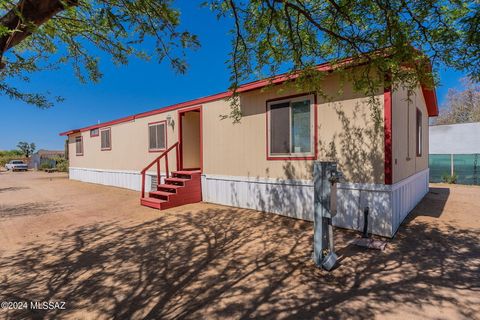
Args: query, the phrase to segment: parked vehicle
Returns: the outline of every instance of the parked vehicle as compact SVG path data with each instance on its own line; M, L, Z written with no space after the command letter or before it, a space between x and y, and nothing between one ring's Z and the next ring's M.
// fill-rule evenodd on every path
M11 160L10 162L5 165L5 166L7 170L18 171L27 171L28 169L28 165L22 161L20 160Z

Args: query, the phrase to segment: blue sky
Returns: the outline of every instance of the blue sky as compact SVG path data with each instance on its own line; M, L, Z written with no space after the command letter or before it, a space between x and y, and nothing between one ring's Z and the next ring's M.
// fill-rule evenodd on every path
M189 68L186 75L178 75L172 70L167 62L161 64L134 60L127 66L115 67L107 57L102 57L101 66L104 76L99 84L80 84L68 66L59 70L35 75L27 87L29 91L44 92L49 91L56 95L60 95L66 100L45 111L0 95L0 150L14 149L19 141L35 142L38 149L63 149L64 137L57 136L60 132L114 119L125 116L224 91L229 87L229 71L225 63L231 48L228 23L224 20L219 20L206 8L202 8L183 2L181 7L183 27L197 34L202 45L200 49L188 55ZM463 74L450 70L441 70L441 86L436 89L440 105L444 100L449 87L459 87L458 80Z

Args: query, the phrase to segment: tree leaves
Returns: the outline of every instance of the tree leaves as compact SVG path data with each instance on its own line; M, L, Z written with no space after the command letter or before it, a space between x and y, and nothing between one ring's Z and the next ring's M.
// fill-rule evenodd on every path
M0 37L14 35L14 29L6 27L6 17L12 10L17 13L13 18L20 17L20 27L25 26L32 34L9 50L0 49L0 59L5 64L0 69L0 92L9 96L40 107L48 107L52 105L52 98L45 95L24 93L8 84L13 79L28 79L31 73L56 68L62 64L70 64L77 78L82 82L99 81L102 77L98 56L101 51L110 56L115 64L123 65L128 63L131 57L149 60L153 58L159 62L167 59L175 71L182 73L186 72L187 65L185 57L188 50L193 50L199 47L199 42L196 36L185 30L180 30L180 12L174 8L172 0L97 0L91 1L83 0L62 2L62 9L56 14L37 25L36 18L42 15L41 6L58 0L44 0L40 3L19 0L15 2L4 0L0 0ZM30 12L30 17L33 8L36 14L28 21L22 13ZM154 47L150 49L144 43L155 43ZM29 8L34 3L40 7Z
M230 64L232 72L231 80L233 90L242 82L274 75L281 71L299 74L306 82L312 82L312 71L317 64L332 61L336 73L343 73L346 80L352 81L357 89L371 94L386 85L402 85L411 90L420 84L432 87L437 83L437 71L439 67L450 67L469 73L472 78L480 76L478 23L480 19L478 2L473 0L468 1L444 0L437 1L399 0L259 0L242 1L230 0L214 0L209 2L210 7L221 17L233 17L235 21L233 36L233 46ZM358 63L369 64L368 71L356 77L350 70L351 64L338 64L341 60L352 57ZM321 92L319 75L316 89ZM386 74L392 81L384 83Z

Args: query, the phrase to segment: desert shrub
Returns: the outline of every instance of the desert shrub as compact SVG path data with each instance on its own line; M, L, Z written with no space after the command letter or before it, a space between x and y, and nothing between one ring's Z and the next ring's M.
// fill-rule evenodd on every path
M1 151L0 152L0 167L4 167L6 163L10 162L12 160L23 160L26 164L27 162L25 158L22 154L18 155L18 154Z
M21 157L25 155L19 150L0 150L0 157L9 156Z
M446 174L442 176L443 183L444 182L450 184L455 184L457 182L457 178L458 178L456 174L450 175L451 174Z
M68 160L63 157L57 156L53 158L56 162L56 167L58 171L63 172L68 172L69 167L69 163Z
M23 153L21 151L17 150L0 150L0 167L4 167L6 163L10 162L12 160L22 160L26 163L25 159L26 160Z
M53 166L51 162L49 161L44 161L46 162L42 162L40 165L40 169L39 167L40 170L51 169Z

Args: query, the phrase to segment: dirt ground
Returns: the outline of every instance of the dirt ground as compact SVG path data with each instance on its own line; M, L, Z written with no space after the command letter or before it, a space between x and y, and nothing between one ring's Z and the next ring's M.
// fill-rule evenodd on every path
M384 252L362 249L349 244L357 233L335 229L336 248L340 257L339 267L329 273L316 268L311 260L312 223L254 211L201 203L163 211L140 207L138 192L68 180L65 174L23 173L0 173L0 301L46 301L65 302L65 310L0 310L0 319L232 319L373 319L480 319L480 187L432 185L430 192L401 227Z

